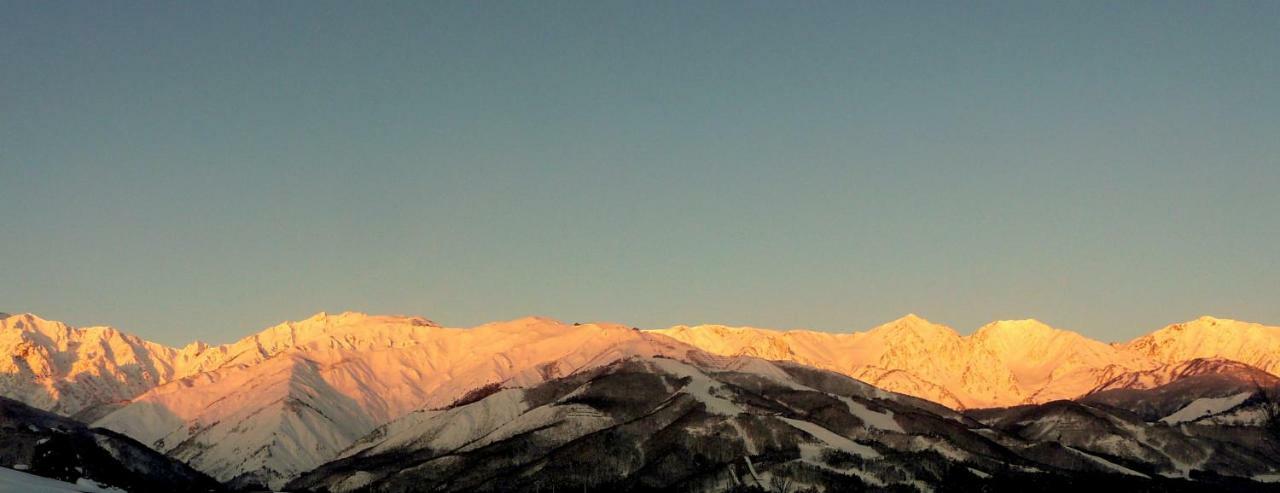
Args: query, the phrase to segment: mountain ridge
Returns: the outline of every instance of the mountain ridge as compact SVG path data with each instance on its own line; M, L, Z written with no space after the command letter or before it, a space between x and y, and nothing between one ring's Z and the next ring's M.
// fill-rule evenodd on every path
M1280 367L1280 334L1280 327L1206 316L1191 321L1173 324L1126 342L1104 343L1071 331L1055 328L1035 319L995 321L963 336L949 327L909 315L862 332L834 333L797 330L777 331L766 329L709 325L676 327L655 330L719 355L750 354L772 359L786 359L854 376L884 388L940 402L956 408L997 407L1078 397L1117 375L1197 358L1223 358L1237 360L1275 374ZM1232 343L1231 334L1243 337L1247 342ZM1211 337L1206 327L1215 328Z
M1219 357L1241 361L1272 373L1280 373L1280 327L1208 316L1169 325L1126 342L1104 343L1071 331L1055 328L1035 319L992 321L965 335L912 313L864 331L836 332L713 325L680 325L647 331L663 334L717 354L738 354L793 361L883 383L893 388L961 408L997 406L1073 397L1089 390L1083 387L1122 373L1193 359ZM435 331L471 330L498 323L509 327L565 324L552 318L532 316L463 329L447 328L420 316L374 315L349 311L332 314L321 311L303 320L282 322L227 344L211 345L195 340L180 349L152 342L111 327L93 326L77 328L30 313L0 316L0 344L17 357L0 364L0 375L25 375L0 382L0 394L66 415L77 414L92 406L127 400L155 386L226 366L256 364L282 351L303 347L366 349L418 343ZM1027 353L1042 352L1041 345L1053 346L1055 360L1039 361L1039 367L1007 363L1012 360L1036 360ZM930 355L964 352L960 361L938 361ZM969 361L1001 360L1006 368L984 368ZM1243 334L1241 340L1223 336L1223 332ZM590 325L623 328L621 324L599 323Z
M62 414L75 416L128 435L235 487L278 486L332 458L377 427L420 409L436 409L487 397L481 390L492 387L524 388L628 358L659 355L685 360L730 358L754 372L771 372L765 361L780 361L834 372L886 390L960 410L1054 401L1084 396L1105 386L1136 386L1145 381L1161 383L1187 375L1155 372L1180 356L1207 353L1232 361L1241 358L1268 364L1267 354L1253 349L1280 343L1280 328L1204 317L1124 343L1107 344L1030 319L992 322L967 335L912 314L862 332L842 333L718 326L683 326L643 331L612 323L571 324L544 317L527 317L464 329L443 327L421 317L322 312L302 320L280 323L231 343L215 346L195 342L181 349L155 344L108 327L74 328L27 314L0 319L0 346L10 349L9 373L0 372L0 395L30 398ZM1216 334L1241 332L1249 344L1201 343L1210 329ZM1232 395L1203 393L1204 398L1236 398Z

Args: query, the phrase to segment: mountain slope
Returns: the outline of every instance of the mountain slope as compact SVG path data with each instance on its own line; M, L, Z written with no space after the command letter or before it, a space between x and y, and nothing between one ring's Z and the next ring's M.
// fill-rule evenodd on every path
M23 471L0 467L0 492L41 493L124 493L122 489L101 485L88 479L80 478L73 483L30 474Z
M0 395L16 399L38 408L64 415L96 418L110 411L113 405L133 398L161 384L225 367L257 364L283 351L294 349L342 349L356 351L392 348L416 344L425 339L437 325L419 317L374 316L349 312L335 315L321 313L304 321L283 323L230 344L212 346L195 341L180 350L144 340L109 327L72 328L60 322L46 320L32 314L0 315L0 348L12 356L0 362Z
M1105 486L1135 491L1222 491L1259 489L1263 486L1244 479L1280 468L1275 457L1242 451L1236 442L1181 434L1177 430L1078 406L1044 406L994 421L995 429L932 403L884 391L835 373L788 363L771 364L749 358L712 358L693 352L684 359L633 357L526 388L495 389L483 398L444 409L417 411L382 427L356 443L339 458L289 483L288 489L331 492L484 491L716 491L758 486L770 491L787 490L847 491L899 489L904 491L1069 490ZM1069 412L1084 413L1107 433L1143 444L1130 450L1072 438L1072 448L1055 442L1045 432ZM1162 475L1195 476L1199 482L1170 479ZM1213 477L1209 470L1238 478Z
M345 452L343 458L290 483L289 488L347 491L364 488L374 491L495 491L600 488L613 484L638 484L644 489L715 490L755 481L744 457L749 457L762 485L804 470L809 480L829 485L906 484L916 477L891 464L863 464L883 458L886 453L869 444L873 435L900 435L900 448L924 450L932 444L907 440L904 427L949 426L934 415L901 416L913 410L893 400L874 400L873 395L889 395L852 380L843 380L850 395L831 395L803 386L781 368L733 370L735 361L694 356L687 361L664 358L631 358L525 389L503 389L475 402L444 410L415 412L381 428Z
M154 388L97 421L96 425L126 433L231 484L278 486L294 476L324 462L376 426L419 408L445 406L477 388L493 384L524 386L628 356L673 353L690 349L670 339L613 325L571 325L547 319L529 318L466 329L447 329L419 324L417 319L387 320L345 315L338 322L316 318L291 330L291 338L305 332L308 343L294 344L254 364L224 364L220 369L188 377ZM405 336L386 339L350 341L347 335L377 333L365 329L369 322L381 327L399 327ZM228 361L242 361L245 356L235 356Z
M64 415L74 414L89 406L128 399L174 376L173 360L178 351L158 344L148 342L108 327L93 327L74 329L60 322L45 320L32 314L0 315L0 349L10 356L0 360L0 395L18 400L32 406Z
M0 433L5 443L0 449L0 465L34 475L90 486L94 483L131 491L220 491L221 485L186 465L160 454L129 438L109 430L90 428L78 422L33 408L17 401L0 397Z
M1177 363L1202 358L1217 358L1233 360L1256 367L1273 374L1280 374L1280 327L1205 316L1195 320L1171 325L1125 344L1123 348L1164 363Z
M1258 394L1280 387L1280 378L1251 366L1234 361L1219 359L1196 359L1185 362L1166 365L1150 370L1119 375L1079 399L1081 402L1099 404L1126 409L1149 421L1168 419L1176 423L1197 419L1229 410Z

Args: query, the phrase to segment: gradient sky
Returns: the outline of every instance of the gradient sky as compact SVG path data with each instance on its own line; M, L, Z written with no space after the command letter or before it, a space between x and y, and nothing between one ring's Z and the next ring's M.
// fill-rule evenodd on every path
M166 3L2 1L0 22L0 311L28 311L76 325L109 324L164 343L227 342L280 321L324 310L419 314L454 327L538 313L568 321L609 320L645 327L707 322L841 331L862 330L912 311L965 333L990 320L1032 317L1100 339L1119 340L1204 314L1280 325L1280 2L632 2L377 2L246 2Z

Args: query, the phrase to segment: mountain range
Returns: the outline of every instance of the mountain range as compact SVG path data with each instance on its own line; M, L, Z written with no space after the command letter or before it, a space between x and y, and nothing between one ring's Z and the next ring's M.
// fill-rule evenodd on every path
M1206 317L1171 325L1126 343L1104 343L1033 320L998 321L982 326L969 336L960 336L955 330L911 314L867 331L842 334L799 330L787 331L713 325L681 326L655 331L719 355L753 355L768 359L792 361L845 374L885 389L925 398L958 409L1008 406L1074 398L1090 393L1111 380L1199 358L1221 358L1241 362L1271 373L1280 372L1280 327Z
M270 487L327 491L372 491L545 489L568 485L586 488L717 490L853 486L936 489L942 485L1005 481L1011 486L1087 484L1097 475L1162 489L1260 487L1256 480L1280 479L1280 447L1268 432L1274 408L1270 391L1279 383L1280 328L1208 317L1169 326L1125 343L1107 344L1033 320L993 322L966 336L912 314L864 332L838 333L705 325L643 330L607 323L573 324L537 317L452 329L419 317L368 315L348 312L283 323L229 344L167 347L106 327L74 328L30 314L0 315L0 344L11 356L0 362L0 396L125 435L232 488ZM586 463L603 453L616 460L592 470Z

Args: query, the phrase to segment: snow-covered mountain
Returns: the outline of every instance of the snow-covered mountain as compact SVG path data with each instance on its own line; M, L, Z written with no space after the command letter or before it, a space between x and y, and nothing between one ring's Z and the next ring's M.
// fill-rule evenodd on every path
M834 333L795 330L787 331L707 325L694 327L680 326L656 331L713 353L723 355L752 355L775 360L786 360L843 373L885 389L921 397L959 409L1009 406L1080 397L1119 377L1200 358L1214 358L1239 361L1273 373L1280 369L1280 328L1206 317L1182 324L1176 324L1125 344L1107 344L1033 320L997 321L963 337L950 328L910 315L864 332Z
M1177 363L1200 358L1217 358L1233 360L1253 366L1274 374L1280 374L1280 327L1205 316L1188 322L1173 324L1124 344L1124 348L1163 363Z
M985 423L928 402L886 392L840 374L786 362L768 363L751 357L713 358L694 352L682 360L659 357L633 357L526 388L493 388L480 399L443 409L417 411L377 429L344 452L340 458L292 481L287 489L324 492L501 491L729 491L736 488L775 491L1077 491L1098 487L1108 491L1251 491L1264 486L1249 479L1280 469L1280 461L1270 451L1277 441L1267 434L1190 432L1160 423L1148 423L1120 412L1065 401L984 415Z
M373 428L416 409L446 406L476 389L490 385L525 386L632 355L678 354L692 349L664 337L609 324L571 325L544 318L529 318L464 329L441 328L417 318L371 316L349 313L334 316L320 315L304 321L275 327L235 344L244 351L227 351L219 368L157 386L96 421L96 425L126 433L221 480L237 485L261 484L273 487L330 459Z
M1122 408L1132 412L1149 421L1184 422L1226 410L1255 397L1264 397L1280 388L1280 378L1257 368L1238 362L1222 359L1196 359L1184 362L1165 365L1154 369L1119 375L1078 400L1084 402ZM1204 412L1193 412L1197 409Z
M383 426L345 451L340 459L290 484L289 488L343 492L366 488L378 491L479 491L594 490L625 478L647 490L718 491L739 484L772 486L774 480L789 478L794 470L831 468L826 484L909 484L919 478L888 464L872 437L895 436L894 444L905 451L928 449L932 442L908 440L906 428L948 427L938 415L910 416L915 403L947 415L951 420L964 418L942 407L890 394L851 379L827 380L818 375L809 382L834 392L826 393L803 384L806 369L794 367L802 376L794 378L785 367L750 358L719 358L695 352L678 359L666 357L632 357L527 388L501 388L475 401L446 409L417 411ZM823 456L832 455L859 465L829 465ZM775 456L785 453L788 463Z
M75 329L60 322L45 320L32 314L0 315L0 350L10 357L0 360L0 396L8 397L38 408L66 415L72 415L90 406L129 399L175 376L174 361L179 351L126 334L109 327L90 327Z
M1217 374L1270 375L1241 363L1274 369L1280 328L1209 318L1174 325L1128 343L1106 344L1032 320L993 322L968 335L911 315L865 332L837 333L703 326L640 331L613 324L570 324L534 317L464 329L443 327L419 317L321 313L305 320L283 323L230 344L212 346L196 342L179 349L151 343L104 326L76 329L29 314L0 316L0 345L12 356L0 365L0 395L119 431L232 485L277 486L336 457L375 430L400 429L388 424L403 417L436 415L461 404L481 402L497 389L525 389L628 359L661 356L696 365L718 355L752 367L738 372L771 374L769 360L827 370L958 410L1041 402L1085 396L1120 396L1122 391L1167 386L1186 379L1186 399L1161 400L1156 421L1194 403L1211 411L1240 399L1243 379L1215 380ZM913 406L939 416L954 412L915 400ZM1260 409L1229 419L1258 424ZM1202 419L1195 408L1171 419Z
M8 469L0 469L0 492L25 492L46 489L57 491L58 482L25 477L27 474L64 481L68 491L186 491L190 492L222 491L223 487L211 478L181 463L152 450L132 439L112 431L88 427L74 420L36 409L11 399L0 398L0 467ZM10 470L22 473L5 473Z

